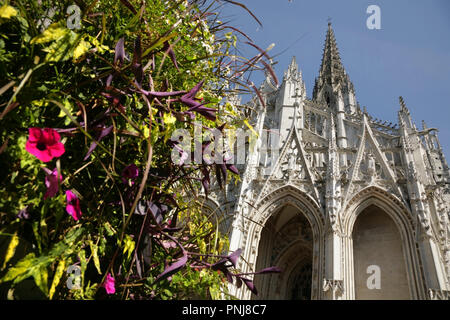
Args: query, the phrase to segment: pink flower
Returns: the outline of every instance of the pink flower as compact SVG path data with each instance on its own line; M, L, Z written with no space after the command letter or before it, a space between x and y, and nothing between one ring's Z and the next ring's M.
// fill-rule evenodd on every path
M44 162L47 162L51 160L55 157L60 157L65 151L64 145L60 142L61 138L58 132L50 128L40 129L42 128L29 128L29 137L25 147L28 152L35 156L40 160Z
M67 201L66 210L73 218L76 221L80 219L82 214L80 206L80 202L78 198L72 191L68 190L66 192L66 199Z
M59 175L59 180L58 177L58 173L56 168L52 171L47 168L43 168L43 169L46 173L45 182L47 189L46 193L44 195L44 200L48 198L54 197L58 192L59 190L59 185L60 183L63 179L62 175Z
M102 286L104 287L108 295L109 294L114 294L115 292L115 280L111 275L109 272L105 280L105 281Z

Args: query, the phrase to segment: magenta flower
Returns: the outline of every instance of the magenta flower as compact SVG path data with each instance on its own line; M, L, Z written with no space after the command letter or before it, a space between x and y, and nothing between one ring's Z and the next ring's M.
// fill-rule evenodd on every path
M45 182L47 189L46 193L44 195L44 200L48 198L54 197L59 191L59 185L60 183L63 179L62 175L59 175L59 180L58 177L58 173L56 168L52 171L47 168L43 168L43 169L46 173Z
M115 292L115 281L114 276L113 278L109 272L105 280L105 281L102 286L104 287L108 295L109 294L114 294Z
M44 162L47 162L51 160L55 157L60 157L65 151L64 144L60 143L61 138L58 132L50 128L40 129L42 128L29 128L29 137L25 147L28 152L35 156L40 160Z
M124 168L124 169L122 172L122 180L124 184L127 184L129 180L130 181L132 186L134 184L134 180L138 177L139 173L139 170L136 165L132 164Z
M72 216L75 221L78 221L81 217L82 214L80 206L80 202L78 198L71 190L67 190L66 193L66 201L67 199L66 211Z

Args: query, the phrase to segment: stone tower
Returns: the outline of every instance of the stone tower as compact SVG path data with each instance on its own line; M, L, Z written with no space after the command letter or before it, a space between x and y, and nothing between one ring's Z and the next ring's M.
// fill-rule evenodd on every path
M227 198L212 195L205 203L205 208L221 212L226 217L230 217L230 251L242 248L242 258L238 266L244 273L275 265L284 271L280 274L256 276L254 280L259 293L256 297L244 288L231 287L232 293L241 299L449 299L450 288L450 172L437 136L437 130L423 125L422 129L416 128L403 97L399 98L398 124L387 123L374 118L357 103L354 87L342 64L331 23L328 27L320 70L315 82L312 99L307 98L304 81L294 57L278 87L268 77L260 87L262 99L254 98L249 103L253 108L251 122L259 138L254 151L247 155L246 164L241 166L242 180L239 184L227 187ZM277 139L268 139L266 132L278 132Z

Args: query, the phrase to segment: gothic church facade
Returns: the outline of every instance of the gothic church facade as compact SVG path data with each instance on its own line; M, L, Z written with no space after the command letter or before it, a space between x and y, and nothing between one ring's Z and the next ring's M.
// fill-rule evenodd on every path
M399 99L398 124L387 123L373 118L357 104L354 87L341 62L332 27L329 23L319 75L315 83L312 99L307 98L302 76L294 57L278 87L268 77L260 88L262 101L256 97L250 102L255 111L252 116L254 127L262 138L264 131L277 130L282 147L276 157L270 155L270 141L258 141L256 152L250 153L242 170L242 180L238 185L227 187L227 197L213 195L204 203L206 208L232 218L230 224L230 252L242 248L242 256L237 267L244 272L250 272L270 266L279 266L283 273L254 276L258 296L243 287L231 286L231 293L242 299L450 299L450 172L434 128L417 128L403 98Z

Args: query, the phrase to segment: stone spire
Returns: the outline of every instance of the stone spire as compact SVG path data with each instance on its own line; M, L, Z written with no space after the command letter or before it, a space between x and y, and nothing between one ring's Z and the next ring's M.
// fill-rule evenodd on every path
M405 126L409 129L412 129L414 125L413 124L410 112L402 96L399 97L400 110L398 113L399 121L399 125L401 126Z
M321 100L327 103L331 106L333 103L333 95L335 95L338 90L342 90L344 95L351 92L354 97L354 88L342 64L334 33L334 32L329 21L323 53L322 61L319 73L319 76L316 80L313 92L313 99L317 101ZM351 101L350 104L356 104L356 102Z
M298 65L296 61L296 57L294 55L288 68L285 72L284 75L284 80L288 80L293 79L297 80L297 78L299 75L298 69Z

